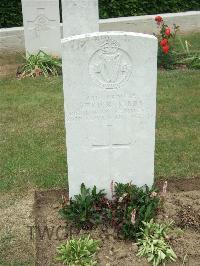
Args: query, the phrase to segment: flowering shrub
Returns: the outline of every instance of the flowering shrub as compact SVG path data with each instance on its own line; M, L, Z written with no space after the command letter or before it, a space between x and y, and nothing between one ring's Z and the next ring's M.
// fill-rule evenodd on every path
M159 42L158 53L158 66L160 67L169 68L173 68L174 62L173 56L174 40L176 36L179 26L178 26L174 24L172 29L166 24L164 22L162 17L160 16L156 16L155 18L155 22L156 22L159 29L159 33L157 36Z
M121 238L130 239L136 239L140 233L141 230L139 229L143 227L143 221L148 222L155 217L160 201L157 191L153 188L149 190L148 186L138 187L130 183L126 184L111 182L111 187L112 199L106 198L104 191L97 192L96 186L92 189L86 188L84 184L81 185L81 192L72 199L68 202L64 201L63 207L60 212L63 217L68 220L68 222L80 229L89 229L99 224L105 224L114 228L116 232Z
M155 216L159 205L160 200L157 192L154 188L150 189L148 186L138 187L130 183L126 184L119 183L115 183L114 188L114 193L113 198L110 205L110 220L111 224L117 231L119 236L126 239L136 239L140 234L141 229L143 226L143 221L148 222Z

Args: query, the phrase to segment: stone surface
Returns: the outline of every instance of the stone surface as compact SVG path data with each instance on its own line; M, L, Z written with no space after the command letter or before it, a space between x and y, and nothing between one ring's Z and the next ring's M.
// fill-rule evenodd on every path
M100 189L105 188L110 196L110 185L112 180L125 183L130 181L138 185L152 185L154 174L155 119L156 109L157 52L157 40L154 36L141 34L120 32L108 32L104 33L96 33L76 36L64 39L62 43L64 90L65 121L66 127L69 189L70 197L79 192L82 181L91 188L94 184Z
M156 15L146 15L142 16L122 17L116 18L104 19L100 20L100 31L118 31L139 32L152 34L158 32L158 28L156 23L155 22L155 16L158 16ZM183 33L200 32L200 11L190 11L188 12L174 13L158 14L163 17L165 24L173 28L173 24L180 26L180 33L183 34Z
M40 50L53 55L60 55L61 49L61 45L60 41L61 37L60 30L59 0L22 0L23 19L24 27L25 41L25 45L27 53L32 53L30 54L36 53Z
M121 30L133 32L140 32L152 34L158 31L154 22L154 17L157 15L149 15L145 16L137 16L125 18L105 19L100 20L99 27L100 31L117 30ZM200 11L191 11L187 12L179 13L163 14L160 15L166 20L169 25L173 25L174 21L176 21L176 24L180 26L181 33L185 34L193 32L200 32ZM10 50L14 52L20 52L25 50L24 45L24 31L23 27L18 27L14 28L10 28L0 29L0 53L5 51ZM60 24L61 36L62 38L62 24Z
M96 32L99 31L99 21L98 4L98 0L62 0L62 7L63 29L63 37L67 37L80 34Z

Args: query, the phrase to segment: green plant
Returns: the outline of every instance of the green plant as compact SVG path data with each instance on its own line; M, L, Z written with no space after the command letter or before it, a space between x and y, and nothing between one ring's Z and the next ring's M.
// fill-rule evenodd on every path
M200 5L198 0L170 0L166 1L152 0L151 1L147 0L139 1L141 0L125 0L121 1L117 0L99 0L100 17L103 18L115 17L126 16L132 16L148 14L153 14L170 13L187 11L192 10L198 10L200 9Z
M80 194L74 196L74 199L70 199L69 205L66 204L60 211L61 215L66 219L73 223L79 228L90 228L96 224L100 223L101 221L101 202L103 202L105 195L104 191L102 190L101 189L98 193L95 185L92 190L90 188L86 188L84 184L82 184L80 190Z
M159 198L154 188L150 189L146 185L140 188L131 184L126 184L116 183L112 200L107 199L103 190L97 192L96 186L91 190L82 184L80 194L75 196L74 199L70 200L69 204L65 203L60 212L63 217L75 225L76 227L86 229L90 228L98 224L103 223L111 225L117 231L119 236L128 239L136 239L140 231L140 227L142 227L142 221L148 221L155 216L159 203Z
M79 266L90 266L97 265L97 261L94 260L94 257L100 245L100 241L94 240L90 238L90 235L86 236L82 236L81 238L68 240L66 244L63 244L58 247L57 246L57 250L58 256L55 258L59 261L63 262L63 264L70 266L78 265Z
M138 187L130 183L127 184L117 183L115 185L115 191L112 203L110 208L111 210L111 222L117 230L119 234L124 238L129 239L137 239L141 227L143 226L142 221L150 221L150 219L154 217L158 208L160 200L157 193L156 189L154 188L149 189L149 186Z
M200 53L198 52L192 52L191 49L192 45L186 40L183 42L180 38L179 40L182 48L182 52L176 53L176 64L179 65L185 65L187 68L192 69L200 69Z
M158 66L167 69L173 69L174 67L175 62L174 53L174 41L176 37L177 31L179 30L179 26L173 25L173 30L166 24L164 22L162 17L161 16L157 16L156 15L155 20L159 29L159 33L155 36L158 38L159 45L158 46Z
M144 226L141 230L141 239L138 240L139 249L137 255L141 257L146 257L149 263L150 263L154 266L160 265L161 264L165 265L165 262L170 261L175 261L177 257L170 245L167 242L168 237L168 233L172 230L172 225L173 223L171 222L167 224L162 224L154 223L153 219L152 218L150 222L143 222Z
M51 56L40 50L37 54L32 54L27 57L26 60L25 64L21 66L18 70L17 76L18 78L31 77L35 77L43 75L43 76L47 77L50 75L54 76L58 76L61 72L62 66L61 61L59 58Z

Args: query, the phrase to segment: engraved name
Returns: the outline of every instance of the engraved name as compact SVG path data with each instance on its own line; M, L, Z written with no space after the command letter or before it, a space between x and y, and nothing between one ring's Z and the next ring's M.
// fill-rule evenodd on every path
M67 121L84 120L97 120L118 119L122 119L126 117L135 117L135 118L143 116L144 112L142 107L143 105L141 101L137 98L135 94L125 93L118 93L116 94L104 95L100 97L96 95L85 96L83 100L79 101L74 100L74 110L67 113Z

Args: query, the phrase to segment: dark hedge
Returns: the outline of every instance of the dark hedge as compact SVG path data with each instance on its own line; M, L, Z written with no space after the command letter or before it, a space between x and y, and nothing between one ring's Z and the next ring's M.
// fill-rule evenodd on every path
M104 18L125 16L129 16L149 14L166 13L180 12L185 11L196 10L200 10L200 0L150 0L99 0L100 18ZM9 27L20 26L23 24L22 19L21 0L0 0L0 27Z
M171 13L188 11L197 10L195 11L200 10L200 0L145 0L99 0L100 12L100 17L103 18L115 17L126 16L143 15L148 14Z
M9 27L20 26L23 24L22 15L21 4L21 0L0 0L0 27Z

